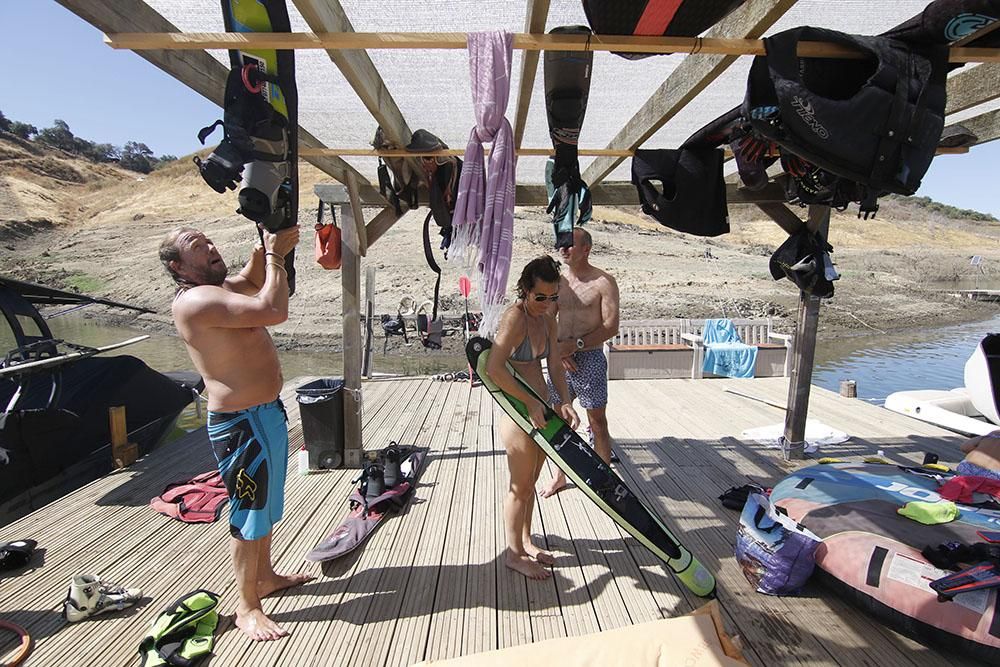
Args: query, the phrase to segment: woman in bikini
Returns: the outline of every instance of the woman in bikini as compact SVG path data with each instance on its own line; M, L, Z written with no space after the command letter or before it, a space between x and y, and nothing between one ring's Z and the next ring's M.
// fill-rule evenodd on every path
M540 428L546 424L546 407L543 402L523 389L505 366L507 360L540 397L548 395L540 361L545 358L549 368L561 368L561 361L558 355L557 330L554 314L560 282L559 264L548 255L530 261L524 268L517 284L517 301L504 312L487 366L488 375L502 390L526 404L531 423ZM504 518L507 547L504 555L505 565L532 579L544 579L552 575L545 566L554 564L553 554L534 545L531 540L531 527L536 483L546 456L529 436L509 418L504 415L500 431L506 449L510 478L509 488L504 504ZM562 402L551 407L574 429L579 425L579 419L568 399L569 395L564 373L555 373L553 382Z

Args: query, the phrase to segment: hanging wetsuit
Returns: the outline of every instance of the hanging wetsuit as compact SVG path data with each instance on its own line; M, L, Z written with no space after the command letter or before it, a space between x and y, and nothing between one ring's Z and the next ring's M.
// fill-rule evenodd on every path
M552 213L557 248L573 246L573 225L587 223L591 217L591 193L581 178L578 157L578 140L588 103L593 55L591 51L559 51L547 50L544 54L544 88L549 132L555 151L555 158L547 163L545 173L549 204L546 212ZM586 26L565 26L552 29L549 34L591 34Z

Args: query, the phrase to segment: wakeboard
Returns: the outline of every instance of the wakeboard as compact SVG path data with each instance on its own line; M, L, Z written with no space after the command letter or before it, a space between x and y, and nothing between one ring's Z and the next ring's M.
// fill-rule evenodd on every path
M336 559L349 553L361 546L387 516L399 512L406 507L413 495L416 481L427 453L425 448L402 446L393 443L377 455L384 462L391 449L396 451L392 454L398 458L400 474L394 486L389 486L381 493L373 496L365 491L370 480L359 478L362 484L354 489L349 499L351 510L340 525L305 556L306 560L320 562Z
M231 68L224 97L224 119L202 129L197 136L202 143L221 124L225 135L222 143L204 161L197 156L193 159L207 183L219 193L236 189L239 178L239 212L271 233L296 225L298 214L298 105L294 50L254 49L241 50L231 49L229 53ZM220 0L226 32L292 32L285 0ZM294 248L285 258L290 294L295 292Z
M612 468L604 462L579 434L569 427L509 364L507 368L524 389L546 404L547 424L541 429L533 428L525 405L499 388L486 372L491 346L490 341L475 336L466 347L468 359L493 398L511 418L577 486L584 494L617 523L665 563L695 595L713 598L716 586L715 578L680 542L655 513L647 507Z

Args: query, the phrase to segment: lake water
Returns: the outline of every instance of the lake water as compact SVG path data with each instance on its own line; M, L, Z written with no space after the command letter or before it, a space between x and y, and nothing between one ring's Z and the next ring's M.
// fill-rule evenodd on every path
M858 396L879 403L891 392L910 389L949 389L964 386L964 365L986 333L1000 332L1000 316L987 321L939 328L917 329L899 333L841 337L824 340L820 331L814 365L813 384L838 392L841 380L852 379L857 382Z
M852 379L857 382L858 396L878 402L891 392L908 389L949 389L964 385L963 372L965 363L985 333L1000 331L1000 316L988 321L940 328L916 329L900 333L826 337L820 331L815 360L813 383L837 392L841 380ZM77 312L49 319L48 323L55 337L94 347L113 343L144 333L131 329L109 326L84 317ZM386 357L379 354L381 339L376 336L375 370L379 372L414 375L453 371L464 367L464 360L458 356L428 354L418 347L411 357ZM156 370L165 371L191 369L191 364L183 344L174 336L153 333L150 339L121 351L141 358ZM341 355L337 352L278 351L286 379L306 375L339 376L342 371ZM14 345L10 333L5 325L0 335L0 351L9 349Z

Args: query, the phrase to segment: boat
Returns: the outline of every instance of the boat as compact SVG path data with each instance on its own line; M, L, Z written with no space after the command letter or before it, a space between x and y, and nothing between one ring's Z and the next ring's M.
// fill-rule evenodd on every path
M109 407L124 406L129 443L135 443L140 457L153 449L172 428L179 414L205 388L199 375L189 372L161 373L148 367L143 361L131 355L97 356L138 342L148 337L142 336L101 348L91 348L54 338L38 306L67 305L73 309L94 303L143 312L153 312L136 306L0 277L0 310L13 333L15 345L0 361L0 525L11 521L111 471L113 465L110 443Z
M884 405L887 409L967 435L986 435L1000 429L1000 416L997 403L1000 392L1000 334L989 334L982 339L964 366L964 387L947 390L913 390L894 392L887 397Z

